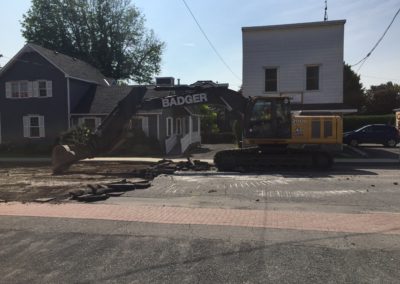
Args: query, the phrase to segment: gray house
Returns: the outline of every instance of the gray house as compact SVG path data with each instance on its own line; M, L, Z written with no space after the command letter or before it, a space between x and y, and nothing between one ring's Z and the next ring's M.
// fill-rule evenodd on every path
M105 77L95 68L84 62L44 48L33 44L27 44L0 70L0 143L15 143L19 144L32 143L52 144L61 132L70 128L70 122L71 110L75 108L90 89L96 86L104 86L109 85Z
M111 80L102 75L100 71L85 62L42 47L28 42L0 71L0 144L39 144L50 145L55 142L60 133L78 125L85 125L91 128L96 128L124 96L135 93L135 86L111 86ZM160 110L140 113L130 121L131 125L141 126L146 135L157 138L166 154L172 152L179 153L184 152L191 144L200 143L200 120L198 115L192 110L188 108L176 108L178 109ZM150 85L146 97L163 96L170 94L167 92L157 91Z
M165 154L180 154L186 151L190 145L201 143L200 130L200 115L196 108L186 107L176 107L167 109L156 109L149 111L139 111L129 122L129 127L141 128L147 137L157 138ZM90 92L71 113L71 125L75 126L84 124L90 128L96 128L101 122L114 108L122 99L128 95L135 95L138 89L133 86L98 86ZM171 95L171 91L164 91L156 90L155 86L147 86L146 94L144 99L169 96Z

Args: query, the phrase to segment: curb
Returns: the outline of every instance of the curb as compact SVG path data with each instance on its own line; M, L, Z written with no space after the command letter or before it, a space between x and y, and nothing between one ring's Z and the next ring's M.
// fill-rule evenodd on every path
M29 163L42 162L51 163L51 158L27 158L11 157L9 158L0 158L0 162L24 162Z
M334 159L334 164L360 164L377 165L381 165L383 164L388 165L386 164L395 165L399 165L400 167L400 159L364 159L360 158L358 159L348 159L344 158L342 159Z
M381 165L400 165L400 159L382 159L348 158L335 158L334 161L335 164L358 164ZM152 158L118 157L111 157L109 158L99 158L85 159L80 161L83 162L120 162L133 163L150 164L154 164L163 159L161 158ZM14 162L39 163L50 163L52 158L21 158L11 157L9 158L0 158L0 163L8 162L12 163ZM175 162L183 162L187 161L187 159L169 159ZM197 159L212 164L213 164L213 159Z

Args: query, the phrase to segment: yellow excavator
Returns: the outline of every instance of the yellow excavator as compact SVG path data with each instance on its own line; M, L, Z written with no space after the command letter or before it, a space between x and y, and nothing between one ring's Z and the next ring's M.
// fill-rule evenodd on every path
M54 174L61 173L71 165L79 160L103 154L120 145L124 138L126 126L130 119L140 110L149 110L169 108L176 108L203 104L224 106L230 112L240 121L243 131L243 148L219 151L214 158L215 166L222 171L234 170L239 168L244 169L271 167L313 167L317 169L330 169L333 163L332 153L341 150L342 144L342 118L338 115L304 115L292 113L289 97L245 97L241 94L226 87L192 87L188 86L158 87L151 89L152 93L159 91L168 91L169 96L148 98L149 87L139 86L118 103L118 104L97 129L85 145L58 145L53 150L52 158L53 170Z

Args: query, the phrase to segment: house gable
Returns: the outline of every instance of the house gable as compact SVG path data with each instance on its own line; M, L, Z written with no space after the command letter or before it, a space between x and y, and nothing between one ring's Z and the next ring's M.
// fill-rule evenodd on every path
M68 119L67 98L66 79L65 74L32 49L26 49L22 53L20 52L0 75L0 106L2 143L22 143L26 142L35 143L53 143L57 136L68 127ZM28 140L24 134L24 117L40 117L46 134L36 139ZM31 97L15 98L6 98L6 85L10 86L11 82L27 82ZM34 86L38 86L39 81L45 81L47 86L51 86L51 92L49 89L49 97L40 97L32 95Z
M243 92L245 96L287 95L294 98L293 103L312 104L330 103L334 104L343 103L343 49L344 27L345 20L333 21L284 25L256 27L242 27L243 41ZM273 86L268 88L268 82Z

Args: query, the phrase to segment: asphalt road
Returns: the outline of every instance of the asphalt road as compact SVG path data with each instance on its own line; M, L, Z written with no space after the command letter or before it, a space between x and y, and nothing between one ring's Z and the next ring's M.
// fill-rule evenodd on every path
M0 273L3 283L194 283L398 283L400 276L400 234L388 232L366 233L345 232L338 230L309 230L299 224L299 229L285 229L285 220L279 221L279 228L269 228L197 224L169 224L87 219L78 219L78 211L75 218L55 218L0 216ZM273 212L312 212L316 217L347 213L347 216L358 216L369 212L390 214L394 218L400 218L400 177L398 168L373 169L338 166L332 172L322 173L306 172L276 172L252 174L210 173L203 175L196 173L184 173L174 176L158 176L150 189L129 192L118 198L112 198L92 206L93 210L102 210L103 205L140 207L148 205L157 208L212 208L233 209L237 211L262 210L268 220ZM342 221L344 225L351 224L351 219ZM370 226L367 219L365 226Z
M216 172L205 175L194 172L190 173L182 172L172 176L162 175L153 180L151 189L128 192L118 199L109 199L105 203L126 202L134 202L142 204L150 204L154 203L163 205L249 209L292 209L345 212L383 211L400 212L400 176L398 167L388 167L379 169L337 165L331 172L294 171L246 174Z
M196 226L144 224L138 223L106 221L12 217L0 218L0 272L2 276L2 283L180 283L398 283L400 257L399 236L389 236L292 231L288 230L274 230Z

